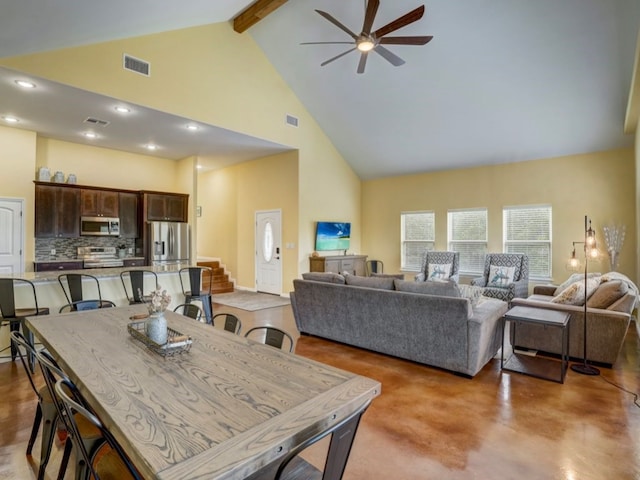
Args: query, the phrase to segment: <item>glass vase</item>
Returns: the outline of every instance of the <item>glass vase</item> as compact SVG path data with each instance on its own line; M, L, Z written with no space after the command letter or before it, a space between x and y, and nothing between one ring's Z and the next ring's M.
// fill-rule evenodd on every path
M145 333L148 338L159 345L163 345L167 343L167 322L163 312L151 313L145 323Z

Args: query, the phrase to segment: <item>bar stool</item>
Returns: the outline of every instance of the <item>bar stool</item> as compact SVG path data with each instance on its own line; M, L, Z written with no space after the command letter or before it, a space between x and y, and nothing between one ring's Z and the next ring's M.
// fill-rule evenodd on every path
M95 299L100 303L98 308L102 308L105 306L110 306L114 302L107 301L103 301L100 289L100 284L98 278L90 274L76 273L67 273L58 276L58 280L65 296L67 300L67 304L75 304L80 301L84 300L83 291L83 281L86 280L94 282L97 292L97 298L94 296L89 298Z
M179 275L182 291L185 297L185 303L189 303L193 300L197 299L202 301L206 319L208 324L212 324L212 293L213 269L205 266L198 266L196 267L186 267L179 270ZM208 285L208 290L201 288L204 284L203 278L206 272L209 278ZM183 276L187 277L189 281L188 285L185 289L185 283L183 280Z
M146 303L148 302L149 295L145 295L144 292L149 292L156 289L158 283L157 274L150 270L127 270L120 273L120 277L123 285L124 290L130 305ZM153 281L151 288L145 288L145 279L147 279L147 284ZM127 279L128 279L129 288L127 287ZM130 287L131 294L128 292Z
M33 335L25 324L25 317L50 314L49 307L39 307L34 284L30 280L15 278L0 278L0 313L2 317L0 320L0 328L4 325L9 325L11 331L18 331L21 327L24 336L32 347L34 346ZM15 293L15 288L21 286L30 286L32 297L32 306L16 308ZM32 373L35 372L35 357L31 352L27 352L29 366ZM12 362L17 357L17 346L11 341L11 356Z

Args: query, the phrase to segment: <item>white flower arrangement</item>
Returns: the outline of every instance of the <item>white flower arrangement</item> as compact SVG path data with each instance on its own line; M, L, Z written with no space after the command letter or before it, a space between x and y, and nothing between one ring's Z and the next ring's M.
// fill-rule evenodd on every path
M162 290L161 286L157 285L155 290L150 293L149 298L149 303L147 303L148 309L151 314L164 312L170 303L171 301L171 297L166 290Z

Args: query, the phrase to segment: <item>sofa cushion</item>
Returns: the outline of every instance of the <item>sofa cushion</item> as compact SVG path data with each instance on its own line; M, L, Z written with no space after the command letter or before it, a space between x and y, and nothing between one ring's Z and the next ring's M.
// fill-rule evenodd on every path
M551 302L560 304L577 305L584 305L585 299L585 295L584 280L582 281L574 282L553 298ZM596 290L600 282L600 277L594 277L592 278L588 278L587 283L587 293L586 298L588 299Z
M626 283L619 280L615 280L613 281L607 281L600 284L599 286L587 301L587 306L593 308L606 309L616 301L625 295L630 290Z
M422 282L415 282L400 280L394 280L395 289L401 291L415 293L453 297L460 297L460 291L456 282L451 281L441 282L432 281Z
M394 281L399 281L393 278L377 277L365 277L353 275L346 275L345 280L347 285L375 288L387 290L394 290Z
M490 265L489 277L488 278L487 286L492 287L498 287L505 288L514 281L515 267L510 267L494 265Z
M428 273L427 280L447 280L450 276L451 269L452 265L450 264L428 264Z
M395 274L390 274L378 273L372 272L370 276L373 277L387 278L404 280L405 276L401 273Z
M306 280L318 281L323 282L339 284L345 284L345 277L341 275L336 273L326 272L307 272L302 274L303 279Z

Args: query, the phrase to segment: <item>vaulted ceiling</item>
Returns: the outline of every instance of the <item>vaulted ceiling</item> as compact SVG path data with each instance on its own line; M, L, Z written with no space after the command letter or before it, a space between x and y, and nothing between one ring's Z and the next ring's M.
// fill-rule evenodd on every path
M362 179L488 164L497 164L632 146L633 137L623 132L640 17L640 1L628 0L423 0L427 11L422 19L400 30L393 35L433 35L433 40L425 46L386 46L407 63L396 68L373 51L369 57L364 75L355 73L360 55L354 51L325 66L320 64L352 47L348 45L299 45L305 42L352 41L350 36L313 10L324 10L358 35L363 25L364 0L260 0L272 6L243 35L250 35ZM63 6L42 0L21 0L0 6L0 58L229 20L253 2L246 0L185 0L178 2L167 0L112 0L108 2L66 0ZM417 0L382 0L373 27L382 26L422 4ZM4 100L0 95L0 114Z

